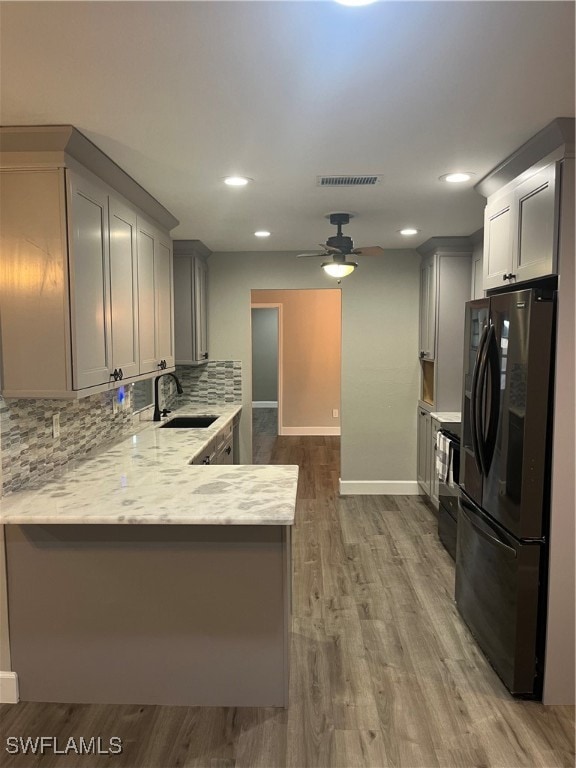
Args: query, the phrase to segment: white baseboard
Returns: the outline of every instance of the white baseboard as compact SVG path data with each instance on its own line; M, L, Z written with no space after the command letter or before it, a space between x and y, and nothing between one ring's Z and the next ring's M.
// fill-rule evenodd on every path
M281 426L279 429L279 434L283 436L327 436L340 435L340 427L289 427Z
M417 481L343 481L339 480L340 495L420 495L421 492Z
M0 671L0 704L14 704L18 703L19 699L18 684L17 673Z
M252 401L252 408L278 408L278 401Z

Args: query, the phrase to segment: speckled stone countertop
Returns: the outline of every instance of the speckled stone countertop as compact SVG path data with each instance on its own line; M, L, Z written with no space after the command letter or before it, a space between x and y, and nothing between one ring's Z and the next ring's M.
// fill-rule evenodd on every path
M298 466L276 465L191 465L218 433L227 427L240 411L240 405L224 406L186 406L171 415L209 414L218 416L217 422L205 429L161 429L154 423L145 424L130 437L86 460L79 462L59 478L36 489L16 492L0 500L0 524L160 524L291 525L294 520L298 474Z
M461 412L430 412L431 417L445 423L461 423Z

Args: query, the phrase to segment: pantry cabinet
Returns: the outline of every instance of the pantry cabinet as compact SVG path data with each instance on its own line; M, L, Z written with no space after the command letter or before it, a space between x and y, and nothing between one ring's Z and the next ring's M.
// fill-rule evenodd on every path
M210 252L198 241L174 241L174 307L175 329L175 356L176 364L194 365L208 361L207 310L207 282L208 268L206 259Z
M421 375L420 402L436 410L451 411L458 409L461 398L464 305L470 296L472 240L467 237L436 237L429 240L417 249L422 256L420 296L420 345L419 352Z
M27 132L26 152L18 152L18 129L2 129L0 188L2 203L2 257L0 286L2 306L2 393L4 397L80 398L173 367L173 287L171 241L167 231L120 192L64 151L70 142L75 154L85 155L94 167L102 163L103 174L129 193L134 185L134 195L145 208L170 222L157 202L150 203L142 189L124 178L121 171L102 154L73 128L58 127ZM47 131L52 142L62 139L62 153L43 151Z

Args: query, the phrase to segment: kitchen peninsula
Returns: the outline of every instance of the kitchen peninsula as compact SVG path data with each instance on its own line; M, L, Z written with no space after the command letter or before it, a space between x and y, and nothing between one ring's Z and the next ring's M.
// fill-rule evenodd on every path
M297 466L192 465L216 434L231 427L240 407L207 408L217 421L207 429L167 429L152 423L118 444L77 465L60 478L37 489L15 493L1 500L1 522L5 525L11 653L22 700L35 701L236 706L286 706L288 694L288 649L291 590L291 526L294 520L298 471Z

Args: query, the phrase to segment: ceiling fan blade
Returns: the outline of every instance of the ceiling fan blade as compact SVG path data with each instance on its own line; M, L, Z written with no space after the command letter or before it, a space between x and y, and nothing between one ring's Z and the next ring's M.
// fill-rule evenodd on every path
M386 252L384 249L378 246L371 246L367 247L361 247L353 249L352 252L353 254L357 254L369 256L377 256L382 255Z
M325 249L326 253L330 254L334 253L341 254L343 253L341 249L331 246L329 246L325 244L319 244L320 246L321 247Z
M326 257L327 253L304 253L296 255L296 258L301 258L320 257Z

